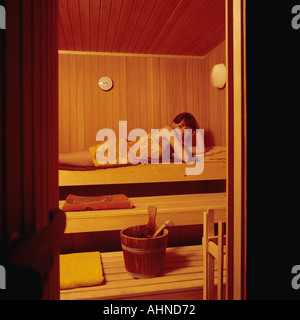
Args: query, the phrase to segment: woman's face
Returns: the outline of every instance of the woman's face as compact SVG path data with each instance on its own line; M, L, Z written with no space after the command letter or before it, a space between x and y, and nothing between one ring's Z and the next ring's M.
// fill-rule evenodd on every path
M172 128L175 129L179 129L181 132L182 136L185 136L183 135L188 133L183 131L186 129L193 129L185 125L184 120L183 120L179 123L174 123L173 121L172 126Z

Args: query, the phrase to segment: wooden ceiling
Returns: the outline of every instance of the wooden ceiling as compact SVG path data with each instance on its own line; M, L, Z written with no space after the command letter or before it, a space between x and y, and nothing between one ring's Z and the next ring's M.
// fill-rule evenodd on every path
M59 0L59 49L62 50L125 53L150 54L183 55L204 56L208 53L225 39L225 0Z

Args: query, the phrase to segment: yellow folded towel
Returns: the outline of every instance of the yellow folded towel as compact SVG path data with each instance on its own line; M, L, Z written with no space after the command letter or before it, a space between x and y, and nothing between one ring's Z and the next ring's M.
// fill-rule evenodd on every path
M60 289L68 289L81 287L88 286L94 286L99 285L104 281L103 270L101 260L100 252L83 252L85 253L63 254L60 255Z

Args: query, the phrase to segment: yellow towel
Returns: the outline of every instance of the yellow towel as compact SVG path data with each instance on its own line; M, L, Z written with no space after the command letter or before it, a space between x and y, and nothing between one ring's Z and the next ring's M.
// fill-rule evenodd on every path
M104 279L102 266L100 252L83 252L85 253L63 254L60 255L60 289L68 289L87 286L91 286L100 285Z

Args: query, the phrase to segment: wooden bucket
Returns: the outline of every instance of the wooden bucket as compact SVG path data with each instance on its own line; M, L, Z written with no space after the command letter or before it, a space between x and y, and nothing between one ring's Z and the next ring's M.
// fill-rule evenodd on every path
M125 265L128 274L134 278L152 278L158 276L162 273L164 265L164 261L168 238L168 230L165 228L163 235L159 236L155 238L151 238L148 236L149 232L149 225L140 225L121 230L120 235Z

